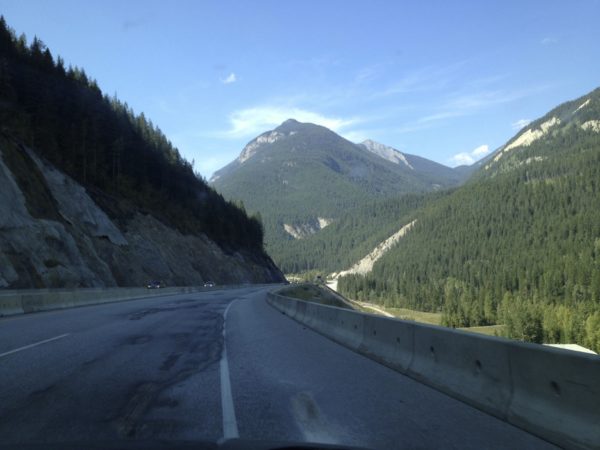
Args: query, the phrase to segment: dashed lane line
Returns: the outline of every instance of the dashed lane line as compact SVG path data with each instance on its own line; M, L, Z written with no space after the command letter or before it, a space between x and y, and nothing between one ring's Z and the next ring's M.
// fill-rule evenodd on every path
M239 434L235 412L230 380L229 367L227 356L226 341L226 320L228 311L237 300L235 300L226 307L223 317L223 348L220 363L220 374L221 396L223 431L223 441L238 438Z
M61 339L69 335L69 333L61 335L31 344L15 349L0 354L0 358L3 357L28 349L47 343L60 339Z

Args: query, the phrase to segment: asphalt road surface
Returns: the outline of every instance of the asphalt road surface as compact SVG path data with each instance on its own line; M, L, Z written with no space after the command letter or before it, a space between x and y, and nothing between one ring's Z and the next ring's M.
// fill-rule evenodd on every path
M25 443L144 441L221 441L236 438L255 440L306 441L382 449L430 449L546 449L554 446L342 347L286 317L265 303L268 287L249 287L161 297L11 317L0 320L0 445L8 446Z

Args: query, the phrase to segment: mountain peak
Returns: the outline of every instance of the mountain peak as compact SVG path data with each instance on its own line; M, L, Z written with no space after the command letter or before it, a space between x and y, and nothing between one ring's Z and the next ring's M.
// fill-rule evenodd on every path
M273 130L281 133L288 134L292 132L297 132L316 125L309 123L303 123L296 120L292 118L286 120L282 123L276 128Z
M409 169L414 170L414 167L409 163L404 154L397 150L393 148L377 142L370 139L368 139L359 144L361 146L370 152L375 154L393 163L398 164L403 164L409 168Z
M258 149L266 144L271 144L283 138L291 136L297 133L301 127L309 124L303 124L292 118L285 121L275 129L266 132L249 142L244 148L238 158L239 163L243 163L255 155Z

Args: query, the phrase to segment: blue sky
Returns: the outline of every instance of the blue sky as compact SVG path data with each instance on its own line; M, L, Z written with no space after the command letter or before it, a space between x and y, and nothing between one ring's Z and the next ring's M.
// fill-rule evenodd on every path
M195 169L208 178L213 172L235 158L250 139L291 117L301 121L323 124L356 143L367 138L452 166L472 162L503 144L523 125L564 101L578 97L600 85L600 0L380 1L159 1L0 0L0 12L17 33L40 37L52 51L96 79L104 92L116 95L157 124L188 160L195 160Z

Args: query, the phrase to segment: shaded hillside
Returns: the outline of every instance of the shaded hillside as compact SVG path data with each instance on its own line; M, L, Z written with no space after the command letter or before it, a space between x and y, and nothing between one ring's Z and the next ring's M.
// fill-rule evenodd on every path
M467 184L427 205L415 214L418 222L402 241L376 264L372 273L366 276L351 276L340 279L338 286L351 297L430 311L443 310L445 323L456 327L504 323L510 336L537 342L576 342L600 350L600 89L560 106L527 127L496 152Z
M1 18L0 26L0 118L2 129L31 147L83 185L99 189L117 198L129 200L184 232L203 232L224 247L261 249L262 243L261 225L255 219L248 219L243 211L224 200L195 175L191 166L179 153L156 126L142 114L136 116L126 104L102 94L95 81L87 76L82 69L65 68L60 56L55 61L48 48L36 37L29 47L23 37L17 39Z
M194 173L192 166L185 160L156 126L142 114L136 116L126 104L102 94L95 81L78 68L65 68L61 58L54 58L48 48L36 37L29 46L24 36L17 38L0 17L0 128L2 138L0 150L4 164L4 191L8 192L8 184L16 196L24 196L23 201L4 197L5 202L14 201L24 207L23 220L52 221L68 227L75 226L64 217L55 194L32 161L37 157L55 171L65 174L88 195L93 203L117 229L123 232L141 215L152 219L181 236L192 236L209 241L225 255L243 254L255 264L264 265L265 273L254 277L254 281L280 279L280 275L264 251L262 225L258 219L248 217L243 210L225 200ZM48 281L28 279L26 274L39 274L24 257L12 263L21 280L11 274L12 284L21 287L47 285ZM119 272L93 282L82 276L78 283L83 285L139 284L139 279ZM197 271L192 278L183 276L179 282L201 282L202 274ZM9 238L2 250L7 255L24 249L12 248ZM142 271L144 277L154 273L170 274L170 270ZM57 278L50 285L60 285L60 271L54 271ZM81 243L75 238L75 244L81 254ZM51 268L58 267L54 262L49 262ZM10 226L20 226L18 220Z

